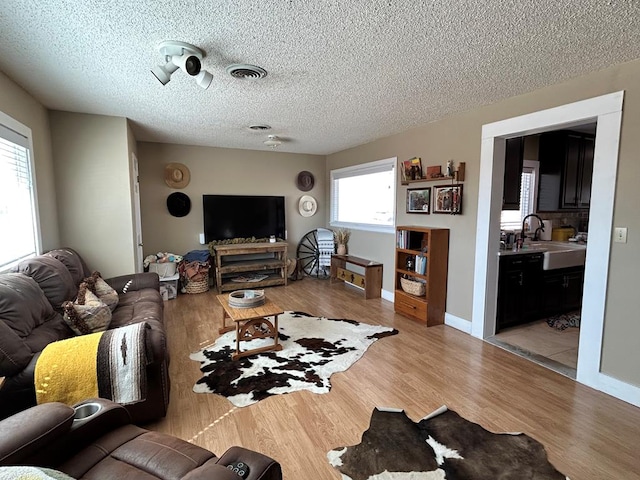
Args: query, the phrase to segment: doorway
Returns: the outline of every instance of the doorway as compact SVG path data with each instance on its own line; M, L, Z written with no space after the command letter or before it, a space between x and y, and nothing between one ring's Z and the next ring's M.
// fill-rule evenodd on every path
M532 243L551 248L572 248L577 257L557 267L544 269L542 260L531 264L532 271L524 271L522 267L532 262L532 255L539 257L542 253L531 253L526 249L514 257L505 244L499 255L499 278L498 317L495 335L485 338L489 342L571 378L576 379L583 289L584 267L592 181L593 147L597 124L591 122L560 130L546 130L540 134L518 137L512 141L522 147L524 160L520 176L505 173L503 197L511 199L501 210L500 229L505 232L504 239L510 239L520 235L524 219L532 214L536 215L531 232L542 221L546 222L543 234L530 235ZM565 234L564 243L546 242L561 239L551 237ZM522 287L523 272L527 277L526 286ZM518 197L507 192L519 191ZM565 243L570 236L573 243Z
M579 337L579 351L576 380L599 390L618 396L625 384L621 382L612 387L611 378L600 373L601 353L611 240L611 233L624 91L610 94L490 124L483 125L479 184L492 186L480 190L478 198L478 209L472 326L471 334L479 338L487 338L495 333L498 268L495 258L499 245L499 223L503 185L505 146L507 138L541 133L547 130L571 127L591 122L597 122L590 218L588 230L590 234L585 269L585 283L582 325Z

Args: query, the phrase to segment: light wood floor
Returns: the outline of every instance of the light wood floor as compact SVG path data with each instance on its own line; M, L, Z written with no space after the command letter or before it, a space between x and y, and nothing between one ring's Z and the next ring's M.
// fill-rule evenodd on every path
M237 409L225 398L218 395L193 393L192 386L200 377L199 364L189 359L188 354L210 344L217 338L222 316L214 291L192 295L179 295L177 299L165 302L165 317L171 354L171 402L167 417L147 427L189 440L220 455L230 446L239 445L265 453L282 463L285 479L338 480L341 475L326 461L326 452L334 448L359 443L362 432L368 428L371 411L377 406L400 407L416 421L444 404L468 419L494 432L524 432L544 444L553 465L574 480L640 479L640 409L583 385L523 358L447 326L427 327L395 314L391 303L380 299L365 300L354 288L306 277L287 286L268 288L267 295L285 310L297 310L320 316L351 319L396 327L401 334L379 340L348 371L332 376L332 392L322 395L300 392L272 397L251 406Z

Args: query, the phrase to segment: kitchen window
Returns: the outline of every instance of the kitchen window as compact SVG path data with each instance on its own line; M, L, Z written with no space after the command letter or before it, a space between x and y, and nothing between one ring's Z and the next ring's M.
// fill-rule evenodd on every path
M0 271L5 271L23 259L40 253L40 238L34 176L31 152L32 150L31 130L0 111L0 177L4 183L0 191L0 233Z
M391 158L338 169L330 171L331 186L330 225L334 227L350 228L363 230L394 233L395 224L395 188L396 184L395 169L397 158Z
M539 161L523 161L523 171L521 176L520 195L520 206L519 210L503 210L501 213L501 230L513 231L522 229L522 221L526 215L536 212L536 206L539 172Z

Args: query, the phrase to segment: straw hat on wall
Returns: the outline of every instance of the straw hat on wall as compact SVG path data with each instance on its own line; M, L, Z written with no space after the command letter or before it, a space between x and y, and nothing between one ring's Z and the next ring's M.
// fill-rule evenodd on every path
M164 172L165 183L172 188L184 188L189 184L190 180L190 172L188 168L184 165L180 163L171 163L166 166Z

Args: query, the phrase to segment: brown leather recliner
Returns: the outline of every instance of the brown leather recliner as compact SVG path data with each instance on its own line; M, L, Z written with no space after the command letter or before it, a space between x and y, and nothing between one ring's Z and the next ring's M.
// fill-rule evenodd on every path
M173 436L150 431L131 424L130 416L125 408L111 401L102 399L89 399L72 407L59 403L48 403L36 406L0 421L0 466L26 465L56 469L76 479L96 480L123 479L127 478L139 480L149 479L194 480L200 479L223 480L282 480L281 464L260 453L239 447L231 447L219 458L209 451ZM242 477L228 467L239 464L248 474Z

